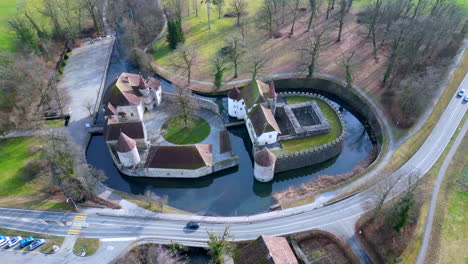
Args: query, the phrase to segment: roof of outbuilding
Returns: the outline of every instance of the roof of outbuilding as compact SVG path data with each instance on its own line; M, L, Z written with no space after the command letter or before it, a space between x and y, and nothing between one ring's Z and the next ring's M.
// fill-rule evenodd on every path
M256 163L261 166L266 167L268 167L274 165L276 161L276 156L267 148L262 149L264 150L258 151L256 152L254 156L255 162Z
M111 120L109 118L104 128L104 136L106 141L111 141L118 140L122 131L126 135L133 139L141 139L145 138L145 134L144 125L141 121L121 123L115 123Z
M254 80L246 86L241 90L237 100L244 99L245 104L247 109L248 109L255 104L259 102L267 102L266 98L272 98L276 96L276 93L273 86L259 80Z
M254 241L250 243L246 246L240 250L235 259L237 264L249 264L253 263L272 264L299 264L286 238L282 237L274 237L263 235Z
M228 92L227 96L231 99L238 101L240 96L240 90L236 87L232 89Z
M133 139L127 136L125 133L121 132L117 143L116 146L116 151L122 153L126 153L132 151L136 146L136 141Z
M115 115L116 113L116 109L109 101L108 104L105 106L104 111L104 116L108 116Z
M151 146L146 162L145 167L149 168L186 169L190 170L212 165L212 144L198 144L196 145L172 146Z
M249 114L249 119L250 119L255 131L256 135L259 136L264 133L269 132L275 131L279 133L281 133L281 131L271 110L267 108L260 104L257 104L251 111Z

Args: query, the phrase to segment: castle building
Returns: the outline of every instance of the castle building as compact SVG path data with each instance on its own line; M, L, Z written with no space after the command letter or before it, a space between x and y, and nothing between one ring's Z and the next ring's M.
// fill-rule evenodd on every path
M110 94L108 95L104 110L104 116L107 118L112 117L116 118L118 122L124 122L137 120L142 121L143 119L144 110L150 110L159 105L162 99L162 90L160 81L152 77L147 80L145 80L140 74L122 73L116 81L111 86Z
M235 88L228 92L228 114L232 117L245 120L249 135L253 144L257 146L261 146L269 144L275 144L278 140L278 135L282 133L274 117L276 106L277 95L273 83L269 85L259 80L255 80L241 90Z
M115 149L122 166L127 167L133 167L139 164L141 160L140 157L135 140L129 137L122 132L121 132Z
M264 149L256 152L254 156L254 175L255 179L261 182L268 182L272 180L274 176L276 157L268 148L264 148Z

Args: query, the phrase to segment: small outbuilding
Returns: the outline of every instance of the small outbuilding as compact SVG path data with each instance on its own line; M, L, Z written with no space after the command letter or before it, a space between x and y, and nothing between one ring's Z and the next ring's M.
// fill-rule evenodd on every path
M238 254L235 257L235 264L250 264L254 263L271 264L298 264L298 261L288 242L286 238L282 237L274 237L263 235L254 241L249 244L240 250Z

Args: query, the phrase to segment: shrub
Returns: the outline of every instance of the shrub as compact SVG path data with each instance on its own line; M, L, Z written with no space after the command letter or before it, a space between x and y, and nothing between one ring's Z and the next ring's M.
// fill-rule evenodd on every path
M33 159L27 162L23 169L22 174L24 180L27 181L31 180L35 178L39 175L46 169L47 165L47 161L42 159L36 158Z

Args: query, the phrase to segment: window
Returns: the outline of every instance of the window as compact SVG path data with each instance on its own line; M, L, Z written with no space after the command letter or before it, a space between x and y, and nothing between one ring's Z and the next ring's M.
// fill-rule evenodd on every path
M272 135L269 135L270 140L272 137Z
M133 118L134 114L133 113L130 114Z

